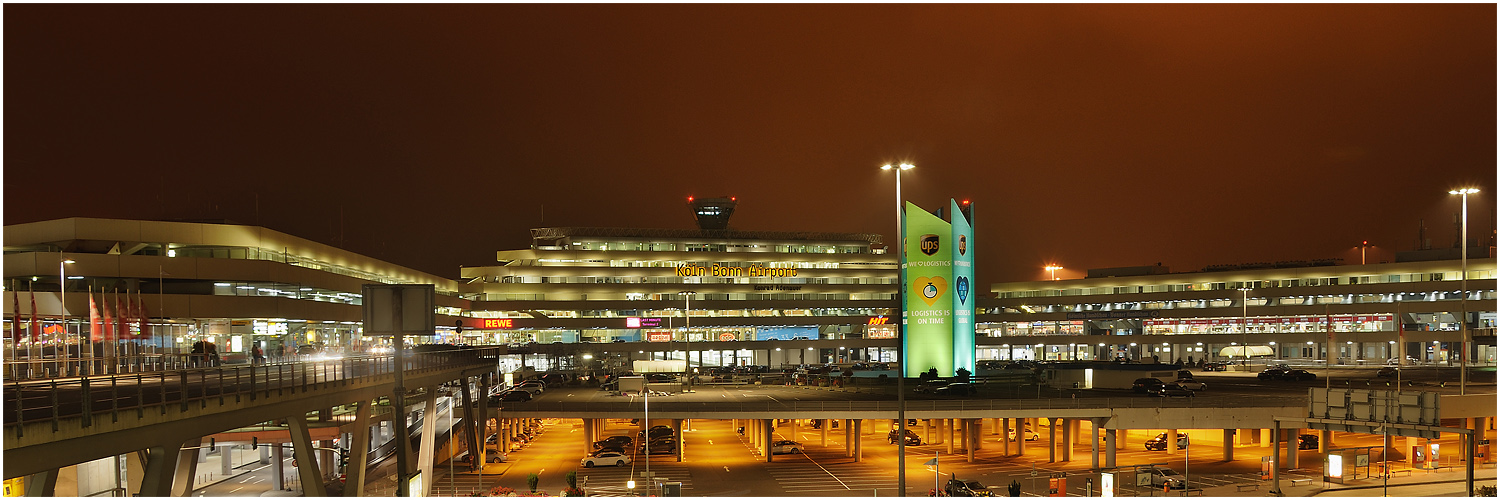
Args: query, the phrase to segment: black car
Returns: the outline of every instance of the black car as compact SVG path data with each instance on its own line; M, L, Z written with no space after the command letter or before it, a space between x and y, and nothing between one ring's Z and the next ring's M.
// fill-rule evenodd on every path
M948 480L944 488L945 496L963 497L996 496L986 487L977 481L969 480L967 481L954 478Z
M1160 433L1155 437L1144 442L1144 448L1149 451L1162 451L1166 450L1166 443L1167 437L1166 433ZM1187 443L1187 435L1183 433L1178 433L1176 445L1177 449L1182 449L1186 447Z
M649 431L649 438L653 440L663 438L669 438L674 436L675 434L671 427L663 425L658 425L652 427ZM637 435L638 438L642 436L642 433L638 432Z
M532 396L529 392L522 390L509 390L496 395L491 396L489 400L489 404L497 404L504 401L526 402L532 400Z
M677 450L677 442L675 438L671 437L652 439L647 446L642 446L640 450L644 453L649 451L649 454L660 454L675 453Z
M955 383L934 389L934 394L941 395L957 395L962 396L973 395L977 393L977 389L974 385L967 383Z
M632 444L634 440L632 437L623 435L608 436L602 440L593 443L594 448L599 449L609 446L624 448Z
M1319 446L1319 437L1316 435L1309 435L1299 435L1298 449L1301 450L1317 449Z
M909 429L906 429L906 445L918 446L922 444L920 437L916 433ZM888 433L887 439L890 444L897 444L897 440L899 435L900 430L894 429Z
M1209 362L1203 364L1201 369L1205 371L1226 371L1226 364L1221 362Z
M1305 370L1299 369L1294 369L1292 370L1286 370L1278 376L1278 380L1305 381L1316 380L1316 375Z
M1260 380L1277 380L1281 379L1283 374L1290 370L1282 368L1267 368L1259 373L1256 377Z
M1380 378L1387 378L1396 377L1399 373L1399 368L1392 366L1386 366L1381 368L1376 372L1376 376Z
M1132 385L1132 390L1137 393L1151 393L1153 389L1163 386L1165 383L1157 378L1146 377L1148 378L1139 378L1134 381Z

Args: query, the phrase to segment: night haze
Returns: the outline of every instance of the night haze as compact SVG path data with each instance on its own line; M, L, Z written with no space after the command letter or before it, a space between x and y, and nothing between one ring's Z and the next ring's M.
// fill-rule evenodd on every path
M1047 279L1053 263L1059 278L1079 278L1089 268L1161 264L1181 272L1218 264L1338 258L1355 265L1366 240L1371 264L1415 248L1421 222L1434 249L1454 246L1460 186L1481 189L1469 199L1471 240L1493 245L1496 198L1496 5L1429 5L153 5L13 4L5 6L4 224L72 217L171 220L223 220L266 227L453 279L461 266L493 265L496 250L527 248L534 227L693 228L687 197L736 196L735 230L877 233L894 242L895 178L880 165L907 161L918 167L902 174L903 197L927 209L947 208L949 198L974 201L979 292L993 282Z

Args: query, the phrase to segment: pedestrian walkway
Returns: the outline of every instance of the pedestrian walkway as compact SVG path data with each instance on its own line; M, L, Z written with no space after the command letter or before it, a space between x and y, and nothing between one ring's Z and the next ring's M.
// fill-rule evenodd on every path
M1282 474L1281 491L1285 497L1337 496L1383 496L1383 490L1389 490L1390 496L1464 496L1465 470L1461 468L1446 468L1435 470L1415 470L1408 476L1398 476L1387 478L1363 478L1340 484L1323 482L1319 471L1309 471L1299 474L1295 472ZM1203 488L1202 496L1217 497L1248 496L1267 496L1272 488L1271 480L1258 480ZM1492 466L1475 469L1474 476L1475 487L1496 485L1496 469Z

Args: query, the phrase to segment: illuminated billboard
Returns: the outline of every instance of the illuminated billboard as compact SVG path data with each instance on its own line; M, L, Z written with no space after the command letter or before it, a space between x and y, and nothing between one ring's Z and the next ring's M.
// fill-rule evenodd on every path
M947 222L912 203L907 203L903 221L902 283L904 332L902 339L905 371L904 376L915 377L934 367L941 377L953 376L960 367L973 373L975 364L974 325L974 245L972 224L964 216L957 203L950 200L953 223Z

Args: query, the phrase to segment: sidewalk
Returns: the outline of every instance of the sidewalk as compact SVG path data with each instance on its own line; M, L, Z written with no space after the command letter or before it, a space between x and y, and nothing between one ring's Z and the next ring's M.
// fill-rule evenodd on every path
M1281 493L1286 497L1337 496L1381 496L1383 490L1389 488L1393 494L1400 488L1403 496L1466 496L1464 490L1465 472L1464 468L1447 468L1438 470L1413 470L1409 476L1398 475L1385 481L1380 478L1363 478L1348 481L1344 484L1324 483L1316 478L1309 480L1298 479L1295 484L1284 475L1281 482ZM1272 485L1270 479L1253 483L1231 484L1203 489L1202 496L1213 497L1254 496L1271 496ZM1496 469L1494 464L1477 464L1474 474L1474 486L1494 486L1496 482ZM1251 485L1256 485L1256 489L1251 489Z

